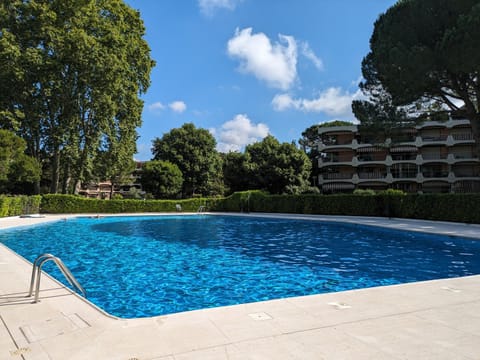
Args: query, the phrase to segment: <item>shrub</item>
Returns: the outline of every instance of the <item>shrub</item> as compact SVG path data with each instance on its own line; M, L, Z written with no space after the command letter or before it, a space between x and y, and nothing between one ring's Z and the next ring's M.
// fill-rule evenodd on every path
M0 195L0 217L13 216L18 216L24 214L38 213L40 205L41 200L41 196L27 196L23 195L19 196L10 196Z
M205 206L207 211L214 207L218 199L213 199L199 198L183 200L153 200L115 199L109 200L93 199L72 195L49 194L43 196L41 206L42 212L47 213L121 213L154 212L175 212L177 203L181 206L182 211L193 212L197 211L201 206Z

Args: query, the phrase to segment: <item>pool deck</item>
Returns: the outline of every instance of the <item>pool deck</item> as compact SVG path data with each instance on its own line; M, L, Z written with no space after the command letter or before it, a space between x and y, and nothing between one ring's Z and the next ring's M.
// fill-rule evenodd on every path
M31 298L26 298L32 265L0 243L0 359L53 360L59 359L194 360L296 359L301 360L316 359L480 359L480 276L430 281L276 300L194 311L142 319L119 319L109 316L49 277L43 276L39 303L33 304ZM480 226L472 225L400 219L352 217L305 216L284 215L287 217L346 222L425 232L462 236L480 239ZM0 229L69 218L70 216L47 215L43 218L0 218Z

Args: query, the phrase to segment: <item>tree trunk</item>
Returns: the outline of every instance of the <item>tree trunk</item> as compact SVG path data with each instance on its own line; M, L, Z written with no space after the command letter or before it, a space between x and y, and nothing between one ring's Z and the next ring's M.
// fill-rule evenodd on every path
M62 194L66 194L70 193L69 188L70 182L71 184L70 168L69 164L66 162L63 167L62 187L61 192L62 190ZM73 194L73 189L72 192Z
M51 178L50 193L56 194L58 192L58 188L60 175L60 157L58 149L55 149L53 154L51 167L52 173Z

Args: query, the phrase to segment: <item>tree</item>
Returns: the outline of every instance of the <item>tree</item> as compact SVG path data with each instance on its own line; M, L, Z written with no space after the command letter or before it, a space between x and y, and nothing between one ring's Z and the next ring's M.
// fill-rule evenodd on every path
M138 97L148 89L150 70L154 64L150 57L150 50L143 38L145 29L138 12L129 7L121 0L79 0L72 3L61 0L0 0L0 127L17 132L28 144L27 153L39 161L48 160L51 192L58 192L61 184L64 191L76 189L79 182L89 180L97 165L96 156L101 151L132 158L135 152L136 128L140 126L143 103Z
M235 192L249 190L249 187L252 182L246 169L246 158L245 154L236 151L232 151L228 153L223 155L223 176L227 194Z
M408 116L406 109L394 105L392 101L391 95L379 86L378 91L370 92L370 100L354 100L352 103L352 109L356 117L360 122L359 128L359 133L368 138L373 143L380 144L384 143L387 138L394 139L402 135L403 130L411 128L415 125L415 120Z
M379 85L390 95L394 106L410 106L421 119L446 110L452 111L456 115L463 116L470 120L477 145L477 150L480 156L480 51L480 2L476 0L402 0L393 6L375 22L374 30L370 42L370 52L362 61L362 71L364 79L361 86L367 95L378 90Z
M31 193L28 189L32 183L39 180L41 171L40 166L33 158L23 154L26 148L26 144L24 140L17 136L12 132L5 130L0 130L0 192L27 193Z
M307 155L290 143L281 143L270 134L261 141L247 146L245 150L245 167L249 178L251 182L250 187L253 189L262 189L274 194L301 192L309 188L309 182L311 167L311 163Z
M181 192L183 183L183 176L178 166L167 161L157 161L150 161L145 163L142 169L141 183L144 190L152 194L156 198L173 198Z
M223 191L223 183L221 157L215 148L216 144L215 139L209 131L205 129L197 128L192 123L188 123L179 128L172 129L169 133L164 134L162 138L157 138L153 140L153 150L154 160L161 160L168 161L178 166L182 173L184 182L182 188L183 196L191 196L197 193L205 195L210 195L221 194Z

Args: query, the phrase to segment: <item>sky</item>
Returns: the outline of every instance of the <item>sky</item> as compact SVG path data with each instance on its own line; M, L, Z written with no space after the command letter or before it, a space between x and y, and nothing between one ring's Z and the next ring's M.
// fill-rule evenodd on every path
M351 101L363 97L357 85L361 80L361 61L369 50L369 42L375 20L397 1L391 0L125 0L132 8L139 10L146 27L146 39L151 49L151 56L157 62L151 74L151 86L143 96L144 106L135 159L144 161L152 159L152 141L173 129L192 122L196 127L208 129L217 140L217 151L244 151L244 146L261 140L270 133L281 142L298 141L303 131L312 125L334 120L355 121L351 108Z

